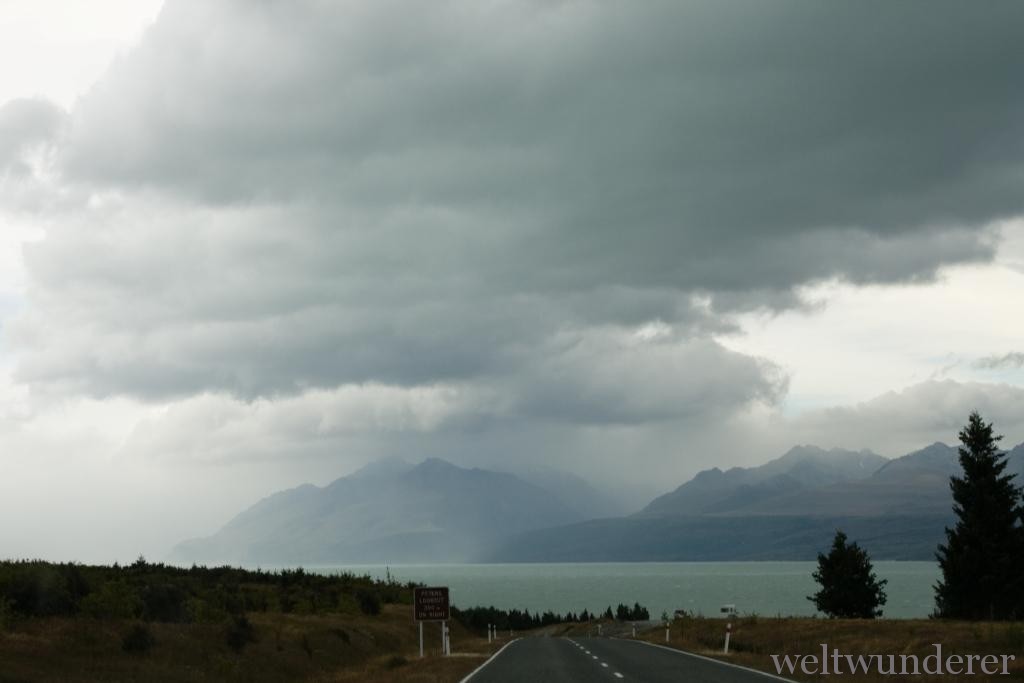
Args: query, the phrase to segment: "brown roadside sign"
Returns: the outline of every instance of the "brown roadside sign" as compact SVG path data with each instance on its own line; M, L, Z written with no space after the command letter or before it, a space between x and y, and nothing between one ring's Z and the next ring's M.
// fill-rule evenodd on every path
M445 621L449 619L449 587L421 587L414 589L414 621Z

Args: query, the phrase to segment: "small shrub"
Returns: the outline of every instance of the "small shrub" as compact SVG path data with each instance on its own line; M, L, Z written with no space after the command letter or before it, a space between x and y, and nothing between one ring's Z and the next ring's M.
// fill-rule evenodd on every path
M15 615L12 602L1 594L0 596L0 631L4 631L11 627L14 621Z
M186 608L188 616L188 620L193 623L204 623L208 624L223 622L228 615L224 610L220 609L206 601L198 598L189 598L186 603Z
M7 571L4 576L0 576L0 595L8 599L10 610L22 616L52 616L69 615L74 612L75 600L66 573L66 566L36 562L23 562L19 563L5 563Z
M1003 635L1004 646L1011 650L1020 651L1024 650L1024 625L1017 623L1009 626Z
M225 641L229 648L237 652L242 651L247 644L252 642L256 642L255 632L253 626L246 616L242 615L234 615L229 622L225 632Z
M143 604L136 590L123 581L109 581L98 590L86 596L80 603L80 611L83 615L97 619L129 619L139 617L143 610Z
M122 649L126 652L134 654L143 654L149 651L155 643L155 640L148 628L142 624L135 624L122 639Z
M140 595L143 605L143 618L148 621L173 622L179 623L187 621L189 617L187 603L188 596L182 588L172 583L154 583L143 587Z
M375 591L364 589L359 589L355 596L361 612L366 615L378 615L381 610L381 602L379 597Z
M297 601L290 591L286 588L282 588L279 592L278 601L279 608L281 612L286 614L294 612L297 605Z
M391 670L399 668L408 664L408 660L404 657L400 655L392 655L385 661L385 669Z

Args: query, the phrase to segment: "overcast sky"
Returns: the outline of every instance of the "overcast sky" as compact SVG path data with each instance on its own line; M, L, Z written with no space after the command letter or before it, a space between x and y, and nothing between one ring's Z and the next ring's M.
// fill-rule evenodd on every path
M564 2L361 2L205 0L0 1L0 555L103 561L160 556L179 539L210 533L258 497L304 482L323 484L379 457L445 457L459 464L505 468L542 463L576 472L640 504L707 467L759 464L798 443L872 450L894 457L940 439L951 444L970 410L979 409L1013 444L1024 440L1024 32L1024 4L994 1L980 11L962 3Z

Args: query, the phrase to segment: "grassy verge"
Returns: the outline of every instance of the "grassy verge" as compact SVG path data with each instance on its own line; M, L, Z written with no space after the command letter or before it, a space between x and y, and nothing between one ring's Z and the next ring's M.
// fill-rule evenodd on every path
M1024 623L988 622L964 622L933 620L838 620L799 618L742 617L734 620L729 655L722 655L725 627L724 619L692 618L674 620L670 632L670 646L775 674L776 670L770 655L820 655L822 642L848 655L882 654L927 656L934 653L933 644L942 644L944 654L1017 655L1006 676L998 676L998 680L1024 681ZM953 676L884 676L872 673L846 677L867 682L907 679L924 682L950 680ZM637 637L665 646L665 628L658 627L641 633ZM800 681L823 681L834 679L834 675L788 674L784 677ZM976 675L975 680L990 680L988 676Z
M358 614L302 615L274 613L250 613L251 637L239 650L231 646L225 636L230 625L188 623L147 623L125 620L48 617L23 620L0 632L0 681L203 681L417 681L435 683L457 681L481 663L495 647L454 623L452 627L453 657L440 657L439 626L429 623L426 633L427 658L418 659L418 634L408 606L390 605L374 616ZM151 645L143 651L125 651L124 636L140 625L151 635Z

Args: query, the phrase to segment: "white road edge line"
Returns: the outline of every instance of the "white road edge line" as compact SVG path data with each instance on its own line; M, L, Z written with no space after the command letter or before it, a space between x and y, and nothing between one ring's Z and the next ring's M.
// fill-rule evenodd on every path
M478 667L471 672L458 683L466 683L469 681L478 673L502 653L508 647L522 638L515 638L515 639L507 643L484 662Z
M779 676L745 666L739 665L700 655L694 653L641 640L625 639L616 638L628 642L635 642L665 650L684 656L691 657L742 670L759 675L785 683L796 683L790 679L786 679Z

